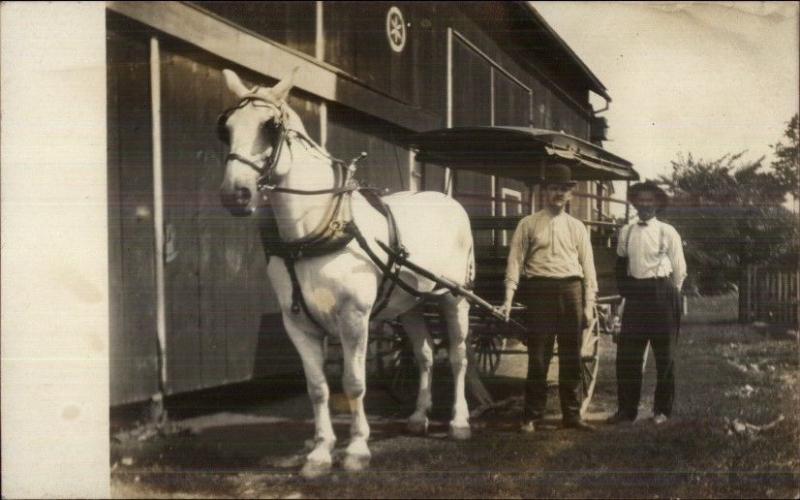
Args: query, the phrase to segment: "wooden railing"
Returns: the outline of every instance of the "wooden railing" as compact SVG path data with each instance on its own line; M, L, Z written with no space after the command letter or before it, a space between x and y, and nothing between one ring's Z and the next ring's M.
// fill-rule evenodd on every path
M749 265L740 283L739 290L739 320L745 322L756 321L797 326L800 315L800 270L796 267L779 267L764 265Z

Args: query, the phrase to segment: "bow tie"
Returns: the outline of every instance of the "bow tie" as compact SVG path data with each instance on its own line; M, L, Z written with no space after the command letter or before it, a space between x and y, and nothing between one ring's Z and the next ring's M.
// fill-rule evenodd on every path
M636 225L643 226L648 226L648 222L644 221L640 221L636 223L638 224Z

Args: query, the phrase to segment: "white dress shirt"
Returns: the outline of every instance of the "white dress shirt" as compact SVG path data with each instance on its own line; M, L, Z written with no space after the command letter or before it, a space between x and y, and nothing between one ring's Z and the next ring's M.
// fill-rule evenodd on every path
M642 279L672 276L673 284L680 289L686 276L687 272L681 237L672 225L657 220L655 217L643 223L633 222L623 227L618 238L617 254L623 257L627 256L629 260L628 274L637 279Z
M505 279L506 286L516 290L521 275L528 278L536 277L557 278L577 277L582 279L584 286L584 296L587 303L595 302L598 287L592 247L588 229L581 221L564 212L554 216L546 208L523 218L518 224L510 244Z

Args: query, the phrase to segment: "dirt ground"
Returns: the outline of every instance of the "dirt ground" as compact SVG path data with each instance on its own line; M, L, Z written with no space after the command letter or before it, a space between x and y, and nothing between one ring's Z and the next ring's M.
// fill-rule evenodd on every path
M302 380L265 381L171 400L166 404L171 419L159 428L152 425L132 425L131 414L112 415L112 493L115 498L532 498L544 497L639 498L720 497L743 498L800 498L800 400L798 339L779 330L771 332L733 322L736 296L692 300L679 342L676 412L673 419L659 426L650 421L655 363L649 360L638 422L614 427L601 423L615 408L614 364L615 346L609 337L602 338L602 356L596 393L589 410L588 420L597 422L597 433L560 429L556 388L551 390L549 426L532 435L520 435L517 431L518 401L473 420L473 438L459 443L447 438L450 392L448 368L437 368L431 429L426 437L409 436L403 426L410 409L393 401L381 387L370 387L366 404L372 430L372 463L366 472L346 474L336 462L330 475L309 481L299 476L304 442L313 436L312 415ZM497 400L521 395L527 360L525 356L505 356L496 376L485 381ZM332 410L338 439L337 456L346 445L349 422L345 402L333 382Z

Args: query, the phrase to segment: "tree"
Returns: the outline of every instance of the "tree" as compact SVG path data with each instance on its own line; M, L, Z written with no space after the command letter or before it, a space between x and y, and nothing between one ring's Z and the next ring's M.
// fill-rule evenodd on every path
M671 207L663 217L677 227L685 242L685 252L690 272L689 280L704 293L719 293L738 281L740 272L747 264L763 262L797 250L793 246L797 229L794 215L782 206L787 190L786 182L771 172L763 172L763 158L749 162L743 161L743 153L725 155L714 161L695 160L691 154L672 162L672 173L661 177L658 182L666 185L672 196Z
M788 139L787 145L781 141L771 146L777 159L772 164L775 173L782 185L786 188L787 192L792 193L795 199L800 199L800 149L798 146L800 142L800 131L798 125L798 114L795 114L790 120L784 133L784 139Z

